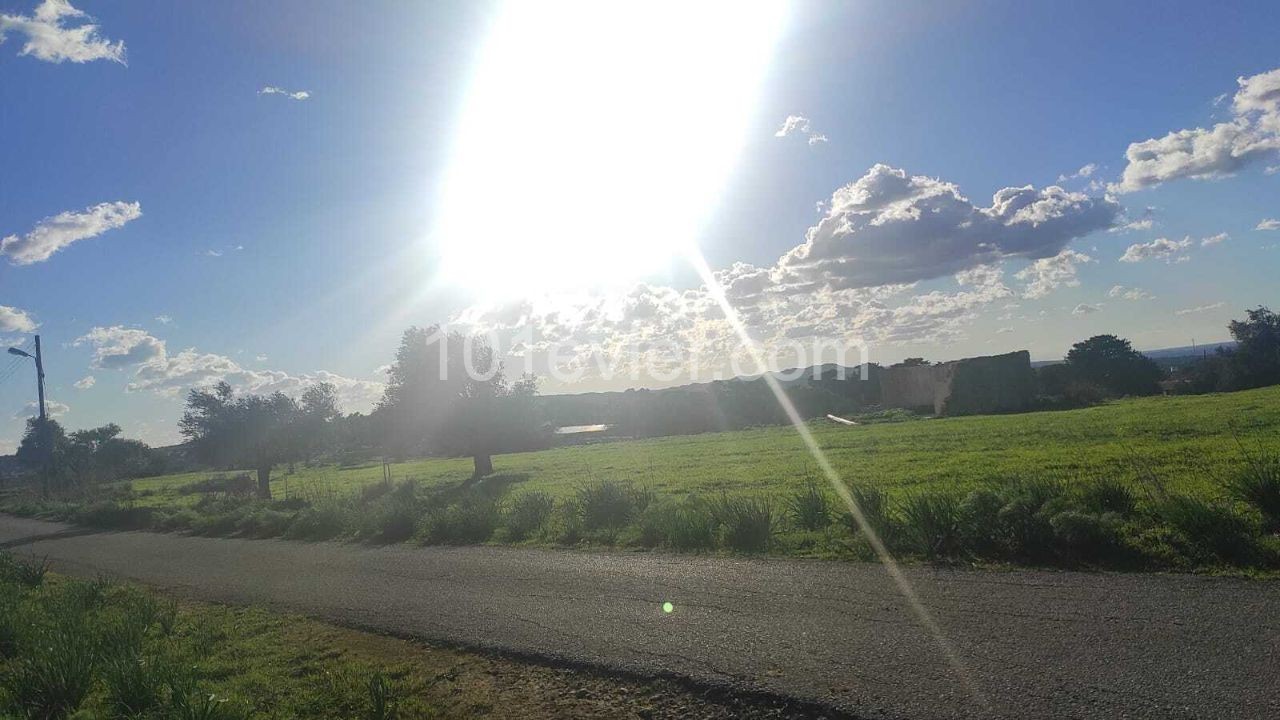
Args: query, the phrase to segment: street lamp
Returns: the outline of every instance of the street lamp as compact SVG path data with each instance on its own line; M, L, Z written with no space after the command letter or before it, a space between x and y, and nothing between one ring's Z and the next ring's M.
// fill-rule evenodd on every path
M38 401L40 433L43 437L44 448L46 456L44 478L42 484L42 492L47 497L49 477L53 468L53 450L52 443L53 439L47 419L44 386L45 375L43 365L40 335L34 335L35 351L34 355L15 347L8 347L7 352L12 355L33 359L37 370Z

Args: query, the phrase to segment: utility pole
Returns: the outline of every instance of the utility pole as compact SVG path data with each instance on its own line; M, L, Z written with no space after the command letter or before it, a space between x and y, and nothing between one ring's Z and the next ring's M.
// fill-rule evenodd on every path
M37 371L39 412L39 418L43 427L46 423L47 419L45 398L44 383L45 376L43 367L41 345L41 340L39 335L35 335L35 355L34 359Z
M49 425L46 406L44 385L45 375L44 371L40 335L34 335L35 351L34 356L18 348L11 347L7 350L10 354L34 359L37 371L38 403L40 436L42 437L45 457L42 487L43 495L48 496L49 480L53 472L54 455L53 436Z

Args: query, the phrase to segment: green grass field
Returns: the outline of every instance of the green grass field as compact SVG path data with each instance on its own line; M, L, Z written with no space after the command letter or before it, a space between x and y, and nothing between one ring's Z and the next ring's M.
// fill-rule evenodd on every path
M818 421L811 426L818 441L845 482L879 486L896 495L914 488L949 488L961 491L1018 478L1116 478L1130 483L1154 474L1172 491L1211 498L1222 494L1218 480L1245 462L1241 446L1250 452L1280 451L1280 386L1237 393L1124 400L1079 410L925 420L849 427ZM782 495L816 473L816 465L791 427L776 427L753 430L595 444L496 456L494 468L518 490L540 490L562 499L592 480L620 480L648 486L661 495L717 494L721 493ZM298 467L292 475L280 467L272 477L275 497L325 498L350 493L382 479L382 467L374 463L355 467ZM413 479L424 485L460 482L472 472L469 458L420 460L392 465L394 480ZM194 503L196 496L177 493L178 488L210 476L209 471L136 480L132 484L142 505L170 506Z

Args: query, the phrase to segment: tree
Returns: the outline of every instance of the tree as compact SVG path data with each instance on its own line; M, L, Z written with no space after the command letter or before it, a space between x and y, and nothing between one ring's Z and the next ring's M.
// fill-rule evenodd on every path
M191 444L192 451L197 458L216 467L254 469L257 475L258 496L270 500L270 473L275 464L288 461L297 456L298 425L303 414L297 402L279 391L267 396L249 395L236 398L230 385L225 382L220 382L211 389L192 389L188 395L187 408L180 422L180 432Z
M300 414L296 424L297 435L296 442L301 458L308 464L325 449L332 446L334 439L335 422L341 415L336 393L336 386L328 382L322 382L306 389L300 397Z
M405 332L390 372L387 390L377 412L385 422L386 441L392 452L403 453L416 449L455 455L471 455L474 465L474 478L493 473L492 454L537 447L542 431L532 399L536 394L536 380L530 375L510 384L493 348L481 338L469 338L455 332L444 334L437 326L424 329L413 327Z
M51 459L55 460L64 452L67 442L66 434L61 424L51 418L41 421L39 417L29 417L26 422L26 427L23 437L15 454L18 460L25 465L33 468L42 467Z
M1157 364L1149 358L1133 349L1129 341L1113 335L1098 335L1073 345L1066 357L1066 363L1075 379L1091 383L1115 396L1134 395L1148 395L1157 393L1163 373Z
M1259 387L1280 383L1280 315L1262 306L1247 311L1247 319L1230 321L1229 331L1238 344L1232 356L1234 368L1233 378L1235 389Z

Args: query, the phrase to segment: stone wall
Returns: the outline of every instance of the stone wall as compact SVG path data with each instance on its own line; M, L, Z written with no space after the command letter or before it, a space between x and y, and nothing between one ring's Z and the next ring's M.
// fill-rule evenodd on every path
M927 409L938 415L959 415L1017 411L1029 409L1033 401L1035 392L1035 377L1027 350L1000 355L971 358L928 366L892 367L884 369L880 378L882 404L886 406L922 410Z

